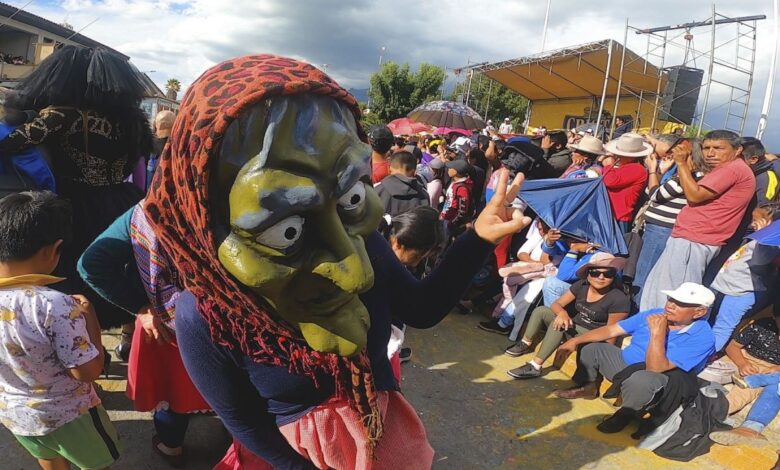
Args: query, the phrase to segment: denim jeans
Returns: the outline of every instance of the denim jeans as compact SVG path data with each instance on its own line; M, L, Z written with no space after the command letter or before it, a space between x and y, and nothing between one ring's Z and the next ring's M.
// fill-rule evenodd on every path
M778 394L778 386L771 385L764 388L758 398L754 403L749 412L742 426L753 430L757 432L762 432L765 427L773 420L780 410L780 394Z
M571 287L571 284L561 280L556 277L547 277L545 280L542 291L543 295L544 305L549 307Z
M776 373L771 373L759 374L751 375L744 377L744 381L752 388L758 388L776 385L780 384L780 372Z
M723 296L713 324L712 329L715 336L715 347L716 351L721 351L726 345L730 339L732 334L739 323L753 308L756 303L756 293L750 292L736 296L720 294L716 290L716 295Z
M498 323L500 327L514 326L510 334L509 339L515 341L529 311L530 307L536 299L541 291L544 284L544 279L535 279L522 286L502 312Z
M162 443L166 446L172 448L177 448L182 446L188 426L190 415L177 413L167 410L159 410L154 413L153 418L155 429Z
M638 305L642 289L651 270L661 255L671 234L672 229L649 223L646 223L642 239L642 248L638 258L632 286L640 288L633 298Z

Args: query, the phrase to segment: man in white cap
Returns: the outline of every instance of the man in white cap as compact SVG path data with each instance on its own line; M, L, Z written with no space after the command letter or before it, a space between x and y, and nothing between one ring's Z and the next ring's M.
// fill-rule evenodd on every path
M568 389L555 391L555 396L568 399L581 398L594 399L600 395L597 380L599 373L610 381L627 367L644 362L645 368L634 372L620 384L622 407L616 414L599 424L598 430L608 433L619 432L649 404L668 382L667 372L678 369L684 372L698 373L706 364L707 359L714 353L715 336L704 317L716 296L707 288L699 284L687 282L680 285L677 289L663 292L667 299L664 307L645 311L614 324L601 327L570 339L558 348L564 351L574 351L581 345L577 370L573 378L576 386ZM617 346L602 342L625 335L632 336L630 345L622 350Z
M499 134L512 134L513 132L513 127L510 121L510 117L506 117L503 122L499 127Z
M488 136L489 136L493 133L495 133L495 128L493 124L493 121L489 119L490 120L487 120L486 126L483 130L482 134Z
M605 165L603 172L603 182L607 189L614 217L625 234L631 230L635 207L646 186L648 177L646 169L640 162L653 151L652 145L644 141L641 135L634 133L626 133L604 145L605 150L616 158L614 165Z

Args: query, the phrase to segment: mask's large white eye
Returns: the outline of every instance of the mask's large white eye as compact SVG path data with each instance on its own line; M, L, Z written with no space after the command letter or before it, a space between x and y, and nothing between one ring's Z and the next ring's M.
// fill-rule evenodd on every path
M344 210L351 211L357 209L362 206L366 199L366 194L365 185L359 181L343 195L339 198L338 203Z
M295 244L302 236L304 220L302 217L296 215L287 218L277 223L264 231L256 237L256 241L261 244L277 250L284 250Z

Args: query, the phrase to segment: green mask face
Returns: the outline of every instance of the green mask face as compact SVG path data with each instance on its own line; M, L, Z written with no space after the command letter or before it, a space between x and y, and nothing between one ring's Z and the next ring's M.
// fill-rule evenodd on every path
M312 349L347 356L357 354L366 344L370 316L357 295L373 286L374 274L365 249L364 238L375 230L381 217L381 203L368 182L370 147L359 140L353 114L334 98L305 95L276 98L268 105L259 105L230 126L223 140L220 165L245 160L230 187L228 208L230 231L219 247L219 260L233 276L265 298L277 314L300 331ZM218 169L218 180L230 181Z

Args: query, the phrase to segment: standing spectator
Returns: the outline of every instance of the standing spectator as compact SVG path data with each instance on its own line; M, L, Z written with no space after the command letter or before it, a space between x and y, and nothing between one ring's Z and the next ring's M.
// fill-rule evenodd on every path
M773 162L767 159L765 148L760 140L752 137L742 137L741 144L743 149L742 156L751 169L756 179L756 188L757 204L761 204L773 201L777 198L778 192L778 176L774 167Z
M614 216L624 233L630 232L635 207L644 188L648 178L646 170L638 160L651 154L653 150L652 146L644 141L640 135L633 133L627 133L605 144L605 150L616 158L614 165L605 165L603 172L603 182L607 189Z
M105 351L101 343L100 327L93 307L83 295L70 296L48 287L61 279L50 275L60 260L61 246L71 238L71 209L68 203L49 192L25 192L9 195L0 201L0 332L0 421L38 462L43 469L69 469L71 462L80 468L106 468L118 458L120 449L117 434L104 408L92 382L98 378L104 365ZM6 454L4 467L10 463Z
M393 155L390 160L390 174L375 186L375 190L383 204L384 213L394 217L409 210L421 205L429 205L429 196L419 179L415 178L416 158L409 152L401 151Z
M598 162L598 158L606 153L600 140L592 136L585 136L575 142L570 144L572 164L562 173L561 178L568 178L572 179L583 178L592 178L599 177L603 170L601 166Z
M486 175L487 161L483 152L477 148L474 148L469 151L467 155L467 160L471 168L470 176L474 182L473 195L474 203L478 208L481 204L482 198L484 193L486 182Z
M496 130L493 124L492 120L487 120L486 126L483 130L483 135L490 136L488 135L494 134Z
M672 134L664 134L652 139L655 151L644 160L648 171L648 187L646 191L649 201L644 220L644 226L640 220L638 227L633 228L642 232L642 246L638 259L632 286L639 289L634 293L637 303L648 275L660 257L672 232L675 221L680 212L687 204L674 161L672 150L677 145L691 146L692 160L692 177L698 181L710 170L704 159L699 142L687 142Z
M499 127L499 134L512 134L514 130L509 117L506 117L503 122Z
M641 296L640 310L654 309L665 302L661 291L670 289L685 282L701 282L707 266L736 231L755 193L755 180L749 167L740 157L742 149L739 136L730 131L716 130L706 134L703 143L704 158L712 170L698 182L694 178L691 154L681 147L673 149L674 158L678 169L679 181L689 204L679 212L674 228L661 256L649 275Z
M151 181L157 166L158 161L167 142L171 132L175 118L175 114L169 110L160 111L156 116L154 124L155 128L155 135L153 138L153 144L152 153L148 158L146 168L146 190L150 187Z
M430 182L427 183L426 191L429 195L430 206L438 210L442 204L443 180L445 169L445 164L441 159L435 158L427 165L432 175Z
M464 160L455 160L445 163L451 182L447 190L445 203L441 213L441 219L447 221L450 235L457 235L464 231L468 223L470 223L473 216L473 199L472 194L474 183L469 177L470 165Z
M388 127L383 125L376 125L371 127L368 133L368 140L372 150L371 160L372 172L372 180L373 184L377 184L390 174L389 169L389 157L391 149L395 142L394 137Z
M567 170L572 163L572 151L567 147L568 143L568 139L565 133L561 131L557 131L544 135L541 140L540 146L544 152L544 158L554 170L554 177L559 177Z
M625 134L632 131L633 125L633 121L627 121L622 117L619 116L615 118L615 125L616 127L613 134L613 139L616 139Z

